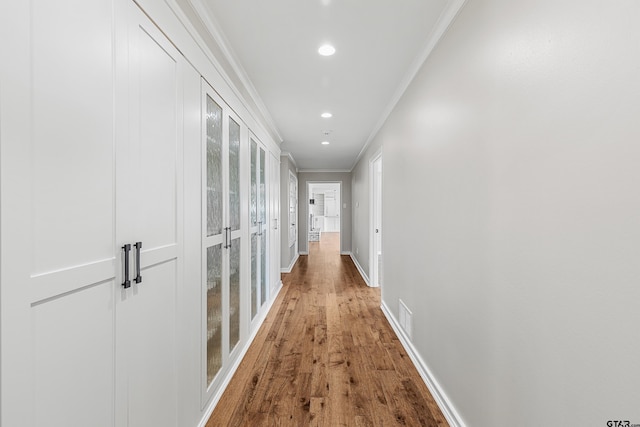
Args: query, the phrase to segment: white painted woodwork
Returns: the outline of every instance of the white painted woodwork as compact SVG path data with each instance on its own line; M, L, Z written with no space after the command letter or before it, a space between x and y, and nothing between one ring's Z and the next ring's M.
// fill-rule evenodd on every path
M201 103L200 159L201 169L200 185L202 189L200 206L201 212L201 308L203 315L201 321L201 357L200 361L201 371L200 386L202 390L201 398L203 407L220 388L230 367L238 357L243 339L247 336L246 329L248 322L245 318L248 314L247 305L244 301L248 300L249 294L246 290L249 283L246 265L245 247L247 243L247 217L246 212L248 205L246 201L249 191L246 180L242 178L246 171L245 158L247 153L245 148L248 143L248 129L238 116L206 81L202 78ZM222 198L222 207L219 218L222 231L207 237L207 173L209 173L207 159L207 98L213 101L221 110L222 135L220 164L218 166L222 172L221 194ZM221 268L222 274L221 319L221 366L210 382L207 377L207 268L207 249L218 245L222 248ZM232 226L231 218L230 145L230 119L240 126L240 227L231 230L227 238L225 228ZM230 283L231 265L233 261L240 263L240 303L239 328L240 340L231 347L230 343L231 313ZM224 248L228 244L240 244L240 259L232 259L231 248Z
M280 265L281 261L280 256L281 235L280 230L281 224L280 201L280 156L270 151L269 156L268 176L269 174L268 185L269 191L268 195L269 217L269 247L268 251L269 255L268 259L269 265L269 279L268 283L269 289L269 297L273 296L280 285Z
M270 232L269 227L269 204L265 198L269 192L266 178L269 176L265 164L269 154L265 152L265 146L250 132L248 145L251 158L250 162L252 166L250 171L251 177L251 192L249 201L250 205L250 239L249 243L251 252L250 259L251 321L253 326L255 320L260 318L259 314L268 297L269 284L268 267L268 255L266 251ZM255 184L255 195L253 188Z
M2 5L0 24L9 34L3 34L1 46L3 59L1 87L2 216L1 357L0 424L8 426L94 425L97 418L102 425L113 425L115 247L114 242L114 174L112 2L107 0L49 2L37 0Z
M289 189L288 208L288 246L291 247L297 243L297 237L298 205L298 178L289 170L288 180L289 178L289 184L288 191Z
M270 185L270 153L279 156L279 150L251 109L215 68L168 5L141 0L145 13L131 0L63 0L51 4L42 0L0 3L0 55L7 59L0 68L0 255L0 425L5 426L97 426L101 427L196 426L204 420L270 306L266 302L252 325L249 315L249 173L248 122L264 156L265 184ZM215 90L225 94L225 118L232 117L241 126L241 226L231 237L241 240L241 298L240 339L234 350L225 348L225 363L219 381L202 397L202 279L202 214L201 75L216 85ZM133 283L136 267L134 249L130 255L131 289L123 289L123 244L142 241L141 284ZM264 252L265 302L271 297L277 275L268 255L279 252L279 241L270 237ZM269 205L278 192L267 187L263 198L267 218L277 218L278 211ZM188 52L199 70L187 62L180 52ZM265 240L271 223L264 222Z
M143 282L135 283L135 258L133 247L131 254L130 289L118 288L116 294L116 425L121 426L175 426L177 422L176 321L176 296L182 273L182 169L183 103L182 94L184 58L133 2L122 2L122 24L117 35L121 52L116 63L119 72L117 81L118 107L116 158L116 240L118 249L127 243L142 242L140 269ZM119 286L124 280L119 273Z

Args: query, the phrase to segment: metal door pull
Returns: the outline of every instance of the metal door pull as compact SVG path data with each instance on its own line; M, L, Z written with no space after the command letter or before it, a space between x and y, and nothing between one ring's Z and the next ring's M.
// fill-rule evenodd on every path
M142 246L142 242L136 242L134 246L136 250L136 275L135 280L134 278L135 283L141 283L142 281L142 277L140 273L140 254Z
M122 248L124 251L124 280L122 284L122 286L126 289L130 287L131 286L131 282L129 278L129 256L131 248L131 244L125 244Z

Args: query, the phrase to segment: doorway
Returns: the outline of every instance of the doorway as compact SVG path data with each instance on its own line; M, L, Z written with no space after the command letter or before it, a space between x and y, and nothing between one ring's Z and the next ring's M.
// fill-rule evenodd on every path
M383 272L382 235L382 155L380 153L372 159L370 166L370 196L371 203L370 210L371 214L370 247L370 270L371 286L376 287L382 286Z
M322 247L324 251L335 251L339 253L341 249L340 239L341 225L340 209L341 203L341 182L309 182L307 191L308 215L307 223L309 246L309 253L311 254L313 248L317 248Z

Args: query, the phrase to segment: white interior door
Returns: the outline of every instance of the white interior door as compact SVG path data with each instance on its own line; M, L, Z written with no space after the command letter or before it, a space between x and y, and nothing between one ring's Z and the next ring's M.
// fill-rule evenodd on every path
M267 298L267 234L265 230L267 210L266 205L266 185L265 181L266 175L265 171L266 151L251 133L249 140L250 154L250 186L251 190L250 205L250 281L251 319L255 319L257 314Z
M0 51L3 61L0 70L0 131L2 254L0 295L1 360L0 421L1 426L113 426L114 328L115 247L114 240L114 180L113 5L111 0L61 1L34 0L27 2L3 2L0 6Z
M122 250L116 306L117 343L116 348L116 425L142 427L177 426L176 331L176 294L181 275L182 135L182 76L184 60L176 49L133 2L123 2L122 6L127 8L127 17L118 38L119 48L127 54L119 56L118 71L119 118L117 122L116 205L116 243Z
M370 182L371 188L372 229L370 234L371 238L371 270L370 274L371 280L371 286L380 286L382 282L383 254L382 253L382 157L378 156L371 164Z
M269 161L269 193L268 197L270 209L269 217L271 226L269 236L269 267L270 274L268 287L270 296L274 293L279 283L280 267L280 224L280 159L270 152Z
M289 170L289 221L288 225L289 229L288 238L288 246L291 247L295 245L295 253L297 253L297 234L298 198L298 181L296 176Z

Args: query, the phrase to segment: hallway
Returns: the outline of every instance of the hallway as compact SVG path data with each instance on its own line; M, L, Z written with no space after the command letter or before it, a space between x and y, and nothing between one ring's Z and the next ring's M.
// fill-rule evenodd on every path
M268 316L209 420L206 427L223 426L391 426L396 425L419 426L443 426L447 423L380 309L380 290L366 286L349 256L339 256L339 233L323 233L321 242L310 242L309 255L300 257L292 272L283 276L284 286Z

